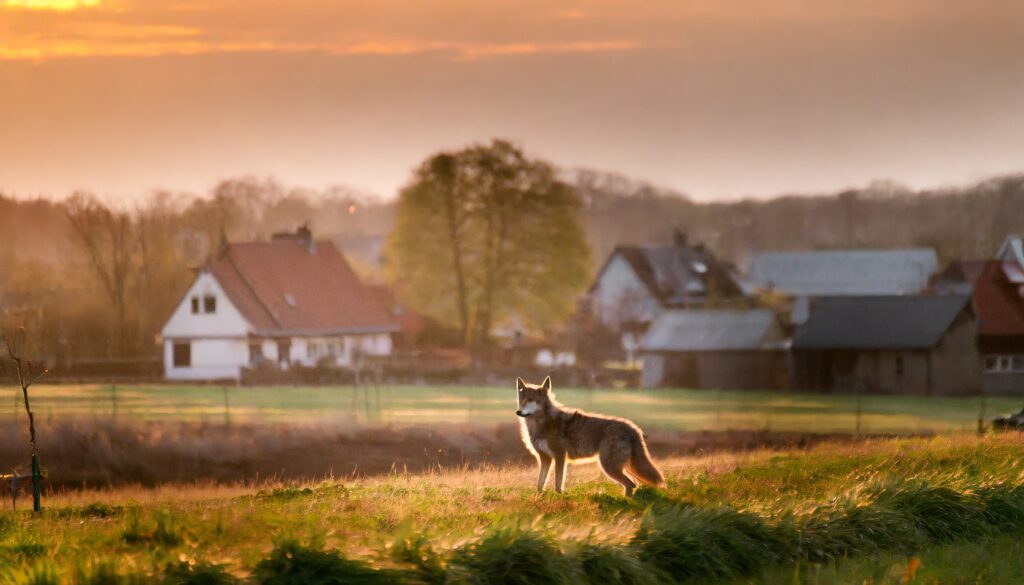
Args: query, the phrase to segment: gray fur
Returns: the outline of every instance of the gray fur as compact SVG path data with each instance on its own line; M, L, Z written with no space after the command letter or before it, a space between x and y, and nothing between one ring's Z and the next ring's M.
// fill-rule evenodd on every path
M632 496L638 481L650 485L664 485L663 477L651 460L642 432L632 421L583 412L565 407L556 401L552 392L550 378L546 378L541 385L526 384L522 379L517 379L517 388L522 439L539 463L538 491L543 491L552 463L555 467L555 491L561 493L564 487L566 465L569 460L597 459L603 471L609 478L623 486L626 497Z

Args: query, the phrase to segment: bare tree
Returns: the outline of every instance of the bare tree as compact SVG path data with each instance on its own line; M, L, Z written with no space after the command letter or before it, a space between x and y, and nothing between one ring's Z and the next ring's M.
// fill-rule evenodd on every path
M8 356L14 363L16 370L16 375L21 389L23 400L29 423L29 433L32 458L32 475L34 511L38 512L41 508L40 496L41 492L40 488L41 470L39 460L33 411L31 409L28 390L31 385L48 372L47 368L41 363L28 360L24 357L24 349L26 333L24 328L19 328L13 342L8 335L4 335Z
M81 245L94 275L98 278L115 314L115 338L118 352L127 351L127 301L130 279L133 272L133 261L138 240L134 237L132 217L126 212L113 211L88 194L76 193L66 201L68 217L78 241Z

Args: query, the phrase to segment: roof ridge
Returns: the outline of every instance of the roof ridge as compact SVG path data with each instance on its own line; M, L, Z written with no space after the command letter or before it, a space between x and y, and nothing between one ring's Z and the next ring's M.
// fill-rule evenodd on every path
M250 291L259 303L262 308L266 311L278 328L283 328L283 327L278 317L270 307L260 295L248 277L231 255L231 248L230 244L225 252L225 255L229 263L238 274L242 281Z

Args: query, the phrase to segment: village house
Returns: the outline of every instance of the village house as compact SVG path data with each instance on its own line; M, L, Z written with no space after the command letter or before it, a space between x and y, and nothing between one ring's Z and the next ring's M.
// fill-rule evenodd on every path
M654 322L640 344L640 351L643 357L643 386L647 388L662 387L725 389L779 389L787 384L786 356L782 330L773 312L765 309L751 310L677 310L664 311Z
M702 244L691 244L684 233L676 231L673 245L646 247L619 246L615 248L598 273L588 292L587 304L592 315L606 327L622 334L623 347L630 353L634 351L640 338L650 324L666 311L679 308L700 308L725 300L742 296L742 291L728 267Z
M984 372L983 385L986 393L1004 394L1024 391L1024 247L1019 237L1013 236L1005 241L994 260L986 262L974 282L973 306L978 325L978 345L981 352Z
M330 365L339 367L354 366L364 356L386 356L392 352L392 334L400 330L396 321L363 284L333 243L315 240L305 226L293 234L276 234L269 242L229 243L201 269L162 330L166 378L173 380L239 379L244 368Z
M792 341L792 388L804 391L814 391L933 395L973 395L981 391L981 375L975 325L969 295L906 296L860 296L819 298L812 302L809 318L797 328Z
M807 319L810 300L817 297L842 296L912 295L922 293L928 288L930 279L938 270L938 258L933 248L911 248L906 249L782 251L772 251L754 254L749 260L743 285L748 294L768 293L784 297L791 302L789 322L795 326Z

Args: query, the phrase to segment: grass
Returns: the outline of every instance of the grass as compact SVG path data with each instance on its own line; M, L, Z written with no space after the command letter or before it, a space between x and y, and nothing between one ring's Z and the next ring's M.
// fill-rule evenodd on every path
M567 494L535 494L533 469L505 466L487 470L445 469L433 473L298 485L72 491L48 497L43 515L0 513L0 581L19 583L228 583L240 579L261 583L556 583L649 584L674 582L797 583L895 583L911 572L915 582L1002 583L1024 564L1018 539L1024 532L1024 470L1020 435L957 435L822 445L807 451L733 453L663 460L668 488L643 491L628 501L590 465L572 468Z
M510 421L515 395L511 387L385 386L356 392L352 387L225 387L169 384L120 386L88 385L41 385L33 387L33 406L41 420L63 417L119 417L133 421L174 419L194 421L353 422L365 425L429 425L437 423L493 424ZM569 406L630 417L648 429L695 431L737 429L831 433L897 434L974 430L983 407L983 399L899 396L856 396L761 392L698 390L594 390L558 389L559 398ZM987 417L1021 409L1020 398L987 398L983 409ZM12 419L25 415L18 410L17 400L12 400L9 413Z

